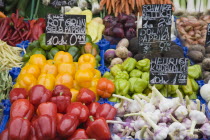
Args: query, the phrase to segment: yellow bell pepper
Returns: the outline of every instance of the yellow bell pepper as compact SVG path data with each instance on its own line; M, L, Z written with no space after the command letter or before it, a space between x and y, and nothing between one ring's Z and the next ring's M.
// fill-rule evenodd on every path
M44 65L41 70L41 74L51 74L55 76L56 78L58 71L56 65L48 63L44 64Z
M85 63L80 63L78 66L78 68L79 70L92 69L93 71L94 67L91 63L87 62L83 62Z
M79 91L73 88L71 89L70 90L72 94L71 102L76 102L78 94L79 94Z
M91 64L92 64L93 67L97 66L96 65L96 61L95 57L91 54L84 54L82 55L81 55L78 61L78 63L79 65L83 63L87 62Z
M48 64L55 64L55 61L51 59L50 59L45 62Z
M45 86L46 88L52 91L54 88L55 83L55 79L54 75L50 74L41 74L38 79L37 84Z
M58 65L58 73L70 73L73 77L75 75L76 69L74 64L72 63L61 63L59 64Z
M62 63L73 63L73 58L71 54L67 52L61 51L59 51L59 53L58 51L54 57L54 60L56 65Z
M73 62L73 64L75 65L75 69L77 72L79 65L78 67L78 62Z
M31 88L37 84L37 79L31 74L20 74L18 77L17 83L19 86L19 88L25 88L26 90L30 90Z
M44 55L40 54L35 54L31 56L29 60L29 64L33 64L36 65L41 69L46 62L46 59Z
M75 79L76 81L79 85L81 87L87 88L91 86L91 82L94 76L93 72L91 70L87 69L85 70L78 70L75 75Z
M23 67L20 73L21 74L31 74L35 76L36 77L38 77L40 74L40 69L37 65L31 64L28 65Z
M78 83L75 79L73 82L73 88L77 90L81 89L80 88Z
M91 90L95 93L96 99L97 102L99 100L99 96L96 91L97 86L98 82L99 79L94 78L91 83L91 87L87 88Z
M69 73L61 73L56 76L55 85L64 85L68 87L70 90L73 86L73 78L71 74Z
M19 83L15 83L13 86L13 88L20 88Z
M99 70L95 69L93 71L95 80L96 79L100 79L101 77L101 72Z

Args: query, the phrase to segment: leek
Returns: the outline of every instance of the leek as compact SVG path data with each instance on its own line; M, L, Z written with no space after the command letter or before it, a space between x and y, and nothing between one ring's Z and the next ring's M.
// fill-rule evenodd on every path
M187 13L191 15L194 15L196 13L195 4L194 0L187 0ZM181 1L182 1L183 0L181 0Z
M208 0L207 3L206 13L209 14L210 14L210 0Z
M183 14L184 12L183 8L184 9L183 7L182 9L183 5L181 8L180 1L181 0L173 0L174 8L175 8L174 15L177 15L178 16ZM185 1L186 0L184 0L184 1Z
M206 11L206 1L204 0L199 0L201 1L200 6L200 13L202 13Z
M195 6L196 10L196 13L199 13L200 11L200 6L201 0L196 0L196 8Z

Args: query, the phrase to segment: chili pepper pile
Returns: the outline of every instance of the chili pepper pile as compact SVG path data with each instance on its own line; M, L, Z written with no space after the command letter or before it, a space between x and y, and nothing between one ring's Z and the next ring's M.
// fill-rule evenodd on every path
M10 93L10 99L12 104L10 112L10 122L8 126L2 133L0 136L0 139L18 139L25 140L32 139L36 140L57 139L64 138L69 140L93 138L97 140L107 139L111 139L111 134L106 120L113 120L117 112L117 110L112 106L108 104L100 104L97 102L95 102L96 98L95 93L89 89L85 88L80 89L79 93L76 99L77 102L71 102L74 93L71 93L69 88L63 85L56 85L52 91L48 89L42 85L34 85L27 93L27 90L23 88L13 88Z
M23 41L28 40L32 41L36 39L44 32L45 26L45 20L43 19L38 19L37 21L33 20L28 22L24 21L24 17L19 17L19 14L17 10L16 14L14 13L9 17L1 18L0 21L0 39L8 43L9 45L14 46L17 44L22 42Z

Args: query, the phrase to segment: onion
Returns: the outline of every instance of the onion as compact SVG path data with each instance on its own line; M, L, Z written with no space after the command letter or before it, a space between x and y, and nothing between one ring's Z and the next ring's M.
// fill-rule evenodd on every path
M122 38L126 35L124 35L124 30L122 28L116 27L114 28L113 29L113 36L118 38Z
M128 19L128 15L122 13L117 16L117 17L119 21L119 22L123 23Z
M107 62L111 62L113 58L114 59L116 57L115 50L113 49L109 49L104 53L104 57Z
M129 28L126 32L125 36L127 37L125 38L131 39L135 37L136 37L136 32L133 28Z
M130 19L129 21L128 19L124 25L124 26L127 30L128 28L132 28L136 29L136 24L134 20Z
M128 57L132 57L133 55L131 51L128 51Z
M106 28L103 33L105 34L103 35L112 36L113 34L112 29L114 28L110 27L108 28Z

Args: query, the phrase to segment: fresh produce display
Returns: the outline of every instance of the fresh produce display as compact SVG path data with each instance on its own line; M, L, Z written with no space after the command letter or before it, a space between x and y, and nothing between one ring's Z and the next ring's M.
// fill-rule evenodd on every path
M152 92L149 97L147 97L141 94L134 95L134 100L118 95L113 95L113 96L121 99L121 102L116 104L115 107L117 110L117 118L113 121L107 121L112 124L111 129L116 135L112 135L112 139L118 140L122 137L128 138L143 139L156 139L163 140L168 138L173 139L179 140L190 139L199 139L201 138L208 139L210 135L209 131L210 127L209 121L205 114L205 104L201 105L200 100L197 99L195 102L189 100L188 95L184 101L180 90L175 90L179 97L171 99L166 98L154 87L152 87Z
M115 85L115 92L117 95L121 95L126 97L129 98L134 98L134 95L139 94L148 95L151 91L151 86L149 83L149 77L150 61L149 59L145 59L137 61L133 58L128 58L121 64L117 64L111 67L110 72L107 72L102 76L110 80L114 81ZM188 67L188 72L187 85L155 85L156 88L166 97L176 97L176 90L179 88L183 95L188 95L190 99L197 99L197 95L199 87L195 80L201 77L201 69L200 65L194 65ZM109 100L114 102L118 101L115 97L110 97Z
M108 11L108 15L109 14L113 13L117 18L118 14L122 14L123 13L129 15L129 14L135 12L133 13L137 13L139 12L141 16L142 14L142 6L146 4L170 4L174 3L170 0L160 0L162 1L158 0L101 0L100 3L100 8L103 9L103 7Z
M104 34L106 39L112 43L110 44L117 44L120 39L124 38L131 39L135 37L136 37L136 25L135 21L137 20L135 16L134 15L130 15L120 14L116 17L109 15L105 16L103 20L104 26L105 24L105 29L103 33Z
M205 44L207 30L207 26L209 22L210 24L210 16L208 15L203 15L205 16L200 16L197 20L197 18L192 16L184 17L180 17L180 18L176 20L176 27L181 40L183 41L185 47L190 47L190 45L200 45L204 46Z
M45 19L41 19L41 18L36 21L37 20L34 20L27 22L24 21L24 17L19 17L19 12L22 12L17 10L17 13L12 13L11 17L9 17L1 18L0 27L1 27L0 34L1 34L0 39L8 43L9 45L14 46L17 44L21 43L23 41L28 40L32 41L38 38L44 32L45 28ZM26 2L25 2L23 3L28 3Z
M6 70L10 69L14 67L21 67L23 63L20 61L22 61L22 57L20 57L20 53L24 50L23 49L18 47L14 47L9 45L5 42L0 40L0 61L1 59L0 64L0 71L5 70Z
M86 29L86 33L91 36L92 40L92 42L96 43L97 42L102 39L102 34L105 27L103 24L103 20L100 18L99 17L93 18L92 12L89 10L83 10L83 11L78 7L74 7L69 11L64 14L71 15L69 14L76 15L86 15L86 24L87 22Z
M208 14L210 9L210 1L208 0L173 0L173 2L175 10L173 14L177 16L186 15L197 15L203 13L204 13Z
M84 139L107 140L121 140L125 139L134 140L210 140L210 51L209 47L210 33L208 24L210 24L209 8L210 0L67 0L34 0L30 1L18 0L2 0L0 4L0 123L0 140L71 140ZM63 16L58 14L75 15L73 16ZM46 24L48 29L52 32L46 32ZM169 28L161 28L170 24ZM152 83L165 83L163 84L150 84ZM50 41L53 45L47 45ZM74 46L70 45L74 41Z

